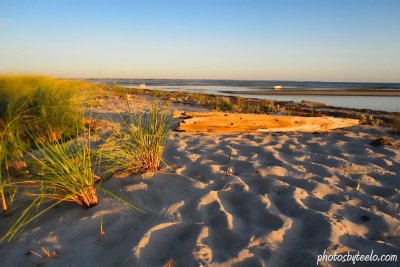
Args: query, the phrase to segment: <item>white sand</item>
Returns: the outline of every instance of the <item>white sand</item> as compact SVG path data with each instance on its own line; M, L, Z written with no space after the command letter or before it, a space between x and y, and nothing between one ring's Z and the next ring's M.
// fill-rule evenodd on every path
M29 227L19 239L0 246L0 266L160 266L172 258L180 266L315 266L317 257L325 249L332 253L336 252L357 251L369 254L372 248L376 254L400 254L400 216L399 212L400 194L400 150L389 146L371 147L369 141L378 136L387 135L384 129L368 126L357 126L321 134L301 133L252 133L216 134L170 133L170 141L165 156L171 167L147 179L133 176L113 178L104 183L104 187L141 207L153 211L146 214L139 214L110 196L99 193L100 204L87 210L72 204L63 204L49 212ZM26 252L32 251L42 254L41 246L60 254L54 259L42 258ZM106 235L99 239L101 217ZM14 217L0 220L1 230ZM231 150L230 169L227 174L228 158ZM339 266L325 263L321 266ZM356 189L359 180L361 189ZM102 110L96 109L96 116Z

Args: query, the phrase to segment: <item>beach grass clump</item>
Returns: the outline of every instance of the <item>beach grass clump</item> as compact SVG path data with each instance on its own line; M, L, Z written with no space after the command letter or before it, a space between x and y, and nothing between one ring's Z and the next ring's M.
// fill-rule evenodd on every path
M103 86L103 89L109 90L109 91L113 92L113 94L121 96L125 96L128 94L143 94L144 92L144 90L139 88L130 88L122 87L118 85L113 85L111 86Z
M161 98L169 102L186 104L203 106L208 107L214 110L221 111L231 111L247 113L262 113L277 112L280 110L280 106L276 104L271 100L261 100L247 99L240 97L233 97L214 95L210 95L202 93L189 93L177 91L178 92L169 92L157 90L149 90L148 94L154 97Z
M230 100L229 98L216 98L215 109L219 111L228 111L232 110L234 105L233 104Z
M32 94L32 93L37 87L41 82L44 77L29 76L11 75L0 75L0 118L4 119L6 115L7 106L10 104L15 104L23 98L25 98Z
M359 121L360 119L361 124L370 125L372 125L373 121L373 116L368 114L366 114L362 113L358 115Z
M0 199L3 213L6 214L8 210L8 203L12 203L16 192L16 187L12 183L12 176L11 171L21 169L25 164L23 160L23 151L27 145L20 137L21 127L23 127L22 122L24 119L23 106L15 106L8 106L6 112L7 116L3 119L0 119Z
M393 132L397 134L400 134L400 115L396 115L390 125L390 127L392 131Z
M95 175L94 166L95 153L90 146L90 129L85 130L83 136L73 140L41 143L36 143L36 150L32 152L27 152L26 158L28 163L28 168L29 172L18 180L13 182L13 186L17 188L21 188L21 197L19 197L19 206L24 208L15 209L18 215L11 226L2 235L0 243L5 241L9 242L22 232L26 227L51 209L64 202L73 202L85 208L90 208L98 204L98 190L113 197L139 213L145 213L145 211L135 206L116 194L101 187L100 184L101 178Z
M100 107L102 106L102 102L101 99L97 98L93 98L95 99L90 99L85 102L87 103L85 103L87 107L92 108Z
M26 76L18 75L4 76L0 76L0 120L6 120L10 115L8 112L9 108L18 106L22 111L27 119L22 122L19 134L22 138L27 138L30 136L29 132L39 132L43 135L34 135L43 140L47 140L54 141L59 139L63 136L73 136L76 132L76 126L79 119L79 114L77 111L78 103L74 101L77 89L83 85L79 82L55 79L47 77L37 76Z
M77 140L62 143L61 141L49 142L42 144L37 143L37 151L28 153L29 178L20 183L26 187L41 189L37 192L37 196L51 200L75 202L81 206L88 208L94 206L98 202L95 183L97 179L93 172L91 151L88 137L82 137ZM34 192L30 194L36 195Z
M164 97L167 101L175 103L189 103L191 102L191 98L190 94L182 92L183 91L174 91L176 92L172 92Z
M65 142L58 140L54 142L36 143L36 150L27 153L25 157L27 161L28 173L12 183L14 186L22 191L20 198L20 207L25 207L20 211L18 216L9 229L4 233L0 242L11 240L29 224L48 211L52 208L63 202L73 202L83 207L88 208L94 206L98 203L97 190L97 176L95 176L92 165L92 152L89 143L90 135L86 133L83 137Z
M113 145L104 150L101 154L105 161L109 163L108 172L120 175L134 174L150 172L154 172L160 169L160 165L164 162L162 157L166 146L168 135L171 125L171 115L165 107L158 104L153 104L148 113L143 112L139 114L128 113L120 116L122 121L121 126L114 136L113 141Z
M3 213L7 213L8 207L13 200L18 186L15 186L15 178L22 173L21 170L26 166L24 154L34 148L36 143L55 142L62 139L66 140L77 134L80 117L77 110L78 103L74 101L76 90L82 86L80 82L61 80L40 76L18 75L0 75L0 195Z
M233 109L233 110L237 112L250 113L259 113L264 114L262 113L278 112L279 110L279 106L274 103L273 101L269 100L261 100L255 101L252 99L245 99L241 97L236 97L234 102Z
M152 98L153 97L157 98L164 97L169 94L168 93L168 92L163 91L158 89L151 89L153 90L149 90L149 94Z
M42 138L51 142L58 140L63 136L73 136L76 132L76 126L78 125L79 115L74 108L70 101L73 96L73 91L66 88L62 90L58 90L57 87L51 87L45 88L39 87L35 92L29 104L33 116L32 123L33 130L37 132L41 131L43 134Z
M200 93L198 94L190 94L190 99L195 101L197 105L205 106L209 106L213 103L212 98L213 100L212 96L206 94Z

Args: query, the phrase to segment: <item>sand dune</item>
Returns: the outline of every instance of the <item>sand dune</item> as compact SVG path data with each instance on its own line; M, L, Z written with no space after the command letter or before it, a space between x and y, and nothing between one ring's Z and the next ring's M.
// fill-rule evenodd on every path
M355 126L350 128L334 130L330 133L262 133L258 132L227 134L205 133L171 133L165 156L171 167L160 172L149 178L133 177L115 177L105 182L104 187L117 193L125 199L149 211L145 214L139 214L113 198L100 193L100 204L86 211L71 204L62 204L41 218L18 239L0 246L0 266L160 266L172 258L178 266L315 266L317 257L325 249L332 253L337 252L358 251L362 253L393 254L400 254L400 177L400 150L389 146L372 147L368 142L377 136L387 135L384 129L368 126ZM40 252L42 246L59 253L56 259L41 258L28 251ZM100 238L99 233L101 219L106 235ZM104 109L96 111L96 116L101 117L106 113ZM1 223L2 228L12 218L4 218ZM322 266L344 266L324 262ZM373 266L392 266L385 263Z

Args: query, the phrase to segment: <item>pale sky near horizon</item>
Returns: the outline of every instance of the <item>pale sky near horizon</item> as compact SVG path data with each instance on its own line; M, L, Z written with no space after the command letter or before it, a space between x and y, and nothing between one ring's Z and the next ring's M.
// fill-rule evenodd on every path
M65 77L88 77L155 78L293 80L391 82L400 82L400 0L334 0L328 1L306 0L254 0L248 1L240 0L145 0L141 1L47 0L26 1L14 0L0 0L0 73L31 73Z

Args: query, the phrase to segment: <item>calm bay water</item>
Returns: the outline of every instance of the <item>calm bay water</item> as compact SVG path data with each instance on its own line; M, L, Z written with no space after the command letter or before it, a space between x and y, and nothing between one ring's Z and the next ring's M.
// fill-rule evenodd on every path
M379 110L394 112L400 112L400 97L374 96L312 96L306 95L302 96L297 95L293 96L287 95L262 95L240 94L234 94L234 95L246 98L250 98L267 99L281 101L290 101L301 102L302 100L306 100L325 103L332 106L353 108ZM231 95L233 94L223 93L220 91L239 91L248 90L253 90L245 87L211 86L206 87L202 86L161 86L147 86L148 89L156 89L170 91L181 91L203 93L221 95Z
M365 83L331 82L309 82L287 81L258 81L216 80L177 80L155 79L91 79L92 82L107 84L116 84L127 87L136 88L141 84L145 84L147 89L156 89L170 91L178 91L222 95L231 95L221 91L248 91L264 89L271 90L278 84L285 90L391 90L400 91L400 83ZM321 96L298 95L294 96L286 95L268 95L234 94L247 98L251 98L268 99L282 101L292 101L299 102L303 100L322 102L332 106L365 109L369 109L396 112L400 112L400 97L394 96Z

